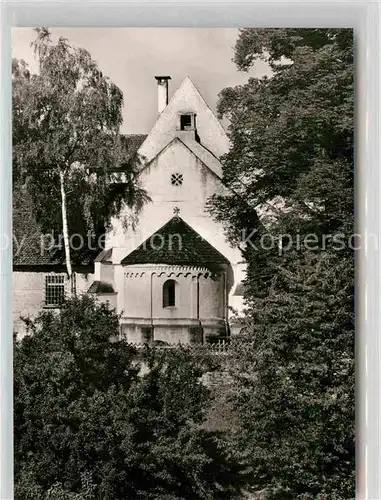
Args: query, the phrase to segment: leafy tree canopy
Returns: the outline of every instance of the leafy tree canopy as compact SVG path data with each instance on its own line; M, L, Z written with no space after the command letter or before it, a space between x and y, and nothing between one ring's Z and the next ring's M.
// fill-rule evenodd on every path
M195 500L236 498L243 480L240 468L232 451L219 434L202 428L209 404L209 392L201 382L202 363L194 361L185 350L162 352L148 349L144 356L146 369L141 373L141 356L123 340L119 340L118 316L105 305L98 304L90 297L84 296L68 300L59 316L43 311L30 326L30 334L15 344L14 367L15 451L16 499L115 500L130 499Z
M60 192L60 174L64 174L69 234L75 233L84 234L90 230L99 235L108 224L111 216L118 212L124 203L138 210L147 199L144 191L140 188L135 175L136 163L126 163L128 153L119 135L119 128L122 122L123 95L119 88L105 76L87 51L70 45L66 39L61 37L54 44L48 29L36 29L37 37L33 45L38 63L38 73L32 74L24 61L13 60L13 174L15 183L27 183L29 191L32 195L36 214L44 232L62 233L61 197ZM112 171L119 167L125 172L125 184L111 185Z
M347 242L353 230L353 47L351 30L319 29L243 29L240 33L235 49L235 61L239 69L246 70L259 59L266 59L273 74L263 78L250 78L245 85L224 89L220 94L219 113L230 119L231 149L223 159L224 180L234 194L212 198L210 205L212 214L227 225L231 238L237 240L251 235L244 250L248 265L246 281L246 331L241 343L236 344L236 360L231 365L236 384L233 398L241 425L237 446L246 451L246 461L254 490L266 489L270 498L303 498L348 499L354 497L354 279L353 252Z
M214 212L216 216L231 222L235 230L245 229L248 222L243 220L241 213L247 218L255 219L254 211L260 212L264 222L282 219L285 230L297 226L320 233L341 230L351 230L353 223L353 53L351 30L309 29L249 29L241 31L235 50L235 61L240 69L247 70L258 58L263 58L271 65L272 75L261 79L250 78L247 84L221 91L218 109L220 114L230 119L229 131L232 147L224 159L224 181L237 193L228 197L214 198Z

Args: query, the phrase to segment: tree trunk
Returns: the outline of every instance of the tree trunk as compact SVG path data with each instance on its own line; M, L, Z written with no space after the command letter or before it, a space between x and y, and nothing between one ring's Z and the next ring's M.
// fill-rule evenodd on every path
M67 218L66 201L66 197L64 181L64 172L60 169L60 177L61 199L62 222L63 232L66 264L67 272L69 280L70 286L70 295L75 293L74 285L72 268L71 263L70 249L68 229Z

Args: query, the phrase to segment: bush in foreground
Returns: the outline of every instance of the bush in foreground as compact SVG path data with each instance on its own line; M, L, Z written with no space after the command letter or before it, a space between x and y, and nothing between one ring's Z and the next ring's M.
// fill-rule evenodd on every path
M202 367L184 350L171 350L165 353L147 349L146 358L149 368L145 375L139 374L141 366L135 349L118 339L118 318L114 311L86 296L67 301L59 315L43 311L30 326L31 334L15 344L14 379L15 403L15 498L24 500L35 499L89 500L148 499L227 499L236 497L243 479L236 459L221 435L201 428L209 406L210 395L200 381Z

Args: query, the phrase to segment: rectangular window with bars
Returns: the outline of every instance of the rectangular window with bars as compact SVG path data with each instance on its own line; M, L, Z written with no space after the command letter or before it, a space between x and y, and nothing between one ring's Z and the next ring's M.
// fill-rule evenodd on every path
M64 299L65 293L65 275L52 275L54 274L45 276L45 305L51 307L60 307Z

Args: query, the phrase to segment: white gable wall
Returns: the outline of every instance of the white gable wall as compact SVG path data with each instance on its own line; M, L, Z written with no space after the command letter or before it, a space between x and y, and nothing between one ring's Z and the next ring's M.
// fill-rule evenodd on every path
M233 269L234 283L240 282L244 277L244 267L239 264L242 260L241 252L236 248L232 248L227 241L221 224L215 222L206 210L205 205L208 199L214 194L222 194L226 189L219 178L208 168L179 140L174 140L140 173L142 184L150 196L152 201L146 204L139 217L139 223L134 231L131 227L126 230L123 226L123 219L131 214L128 209L112 222L113 229L108 235L106 242L106 248L113 248L112 256L115 266L115 284L118 291L118 310L125 309L125 302L123 282L123 267L119 264L122 259L163 226L174 214L173 210L177 206L180 210L180 217L230 261ZM183 175L183 184L179 186L172 186L170 175L174 173L179 173ZM237 302L232 295L235 289L234 285L231 289L231 301ZM161 240L153 240L155 244L159 244Z
M239 251L230 247L226 240L222 226L214 221L205 208L206 201L214 194L221 194L226 191L219 178L213 173L180 141L173 141L150 165L143 170L140 177L142 185L147 191L152 201L147 203L139 217L139 224L135 231L131 229L126 231L123 227L123 219L129 216L129 209L112 221L113 231L108 235L106 248L114 247L113 256L114 262L118 262L167 222L174 214L173 210L177 206L180 210L180 217L225 256L233 264L242 259ZM170 177L174 173L179 173L183 175L183 184L179 186L172 186Z

